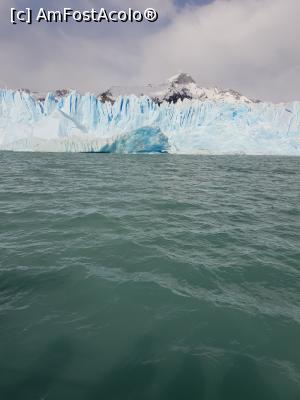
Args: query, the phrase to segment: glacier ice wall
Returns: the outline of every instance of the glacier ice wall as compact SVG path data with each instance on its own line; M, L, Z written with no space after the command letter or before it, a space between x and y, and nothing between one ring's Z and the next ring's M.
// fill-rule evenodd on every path
M74 91L68 95L58 99L50 92L43 102L26 92L7 90L0 90L0 149L7 150L34 151L90 152L163 152L191 154L199 153L220 154L234 153L300 155L300 102L285 104L233 102L191 99L180 100L176 104L165 102L158 104L149 97L145 96L138 97L134 95L118 97L114 103L108 102L103 103L92 94L81 95Z

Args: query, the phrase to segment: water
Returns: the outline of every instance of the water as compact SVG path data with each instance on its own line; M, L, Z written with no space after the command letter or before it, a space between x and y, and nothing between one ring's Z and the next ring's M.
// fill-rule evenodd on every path
M58 154L0 153L0 400L15 400L177 399L242 400L296 400L300 397L300 158L218 156L120 156L92 154Z

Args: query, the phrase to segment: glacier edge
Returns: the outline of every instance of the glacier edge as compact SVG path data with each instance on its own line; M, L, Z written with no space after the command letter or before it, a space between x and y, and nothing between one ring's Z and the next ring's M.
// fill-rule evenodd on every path
M189 98L179 99L176 103L164 101L158 102L149 96L119 95L113 102L109 101L102 102L95 96L91 94L80 95L77 91L72 91L58 99L53 93L48 93L44 100L38 100L30 93L22 91L0 90L0 150L29 151L91 152L109 152L110 148L117 152L149 152L164 152L184 154L234 154L255 154L300 155L300 102L285 104L276 104L261 102L230 101L226 99L209 99ZM144 140L144 151L142 145Z

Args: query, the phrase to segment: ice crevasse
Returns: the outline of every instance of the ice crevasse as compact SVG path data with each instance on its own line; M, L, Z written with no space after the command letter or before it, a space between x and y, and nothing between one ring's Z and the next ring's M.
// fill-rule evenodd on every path
M0 93L0 150L31 151L85 152L139 153L220 154L257 154L300 155L300 102L275 104L263 102L232 101L225 99L182 97L174 101L160 101L148 95L119 95L112 101L104 101L95 95L89 94L82 95L76 91L72 91L58 98L54 93L48 93L44 99L39 99L30 92L2 89Z

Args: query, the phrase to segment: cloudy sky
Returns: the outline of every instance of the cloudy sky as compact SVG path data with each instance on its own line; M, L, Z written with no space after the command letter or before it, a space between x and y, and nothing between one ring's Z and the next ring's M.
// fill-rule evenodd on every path
M200 85L235 89L250 97L276 101L286 101L300 99L300 0L294 0L71 0L47 0L38 2L38 6L51 10L57 10L66 7L82 10L93 8L124 9L130 7L142 10L148 7L156 7L160 17L158 22L137 24L78 23L54 24L36 23L32 25L10 25L10 7L21 9L27 7L36 8L37 0L0 0L0 86L29 88L33 90L49 90L57 88L74 88L84 91L97 92L112 85L130 85L142 83L159 82L180 71L190 72Z

